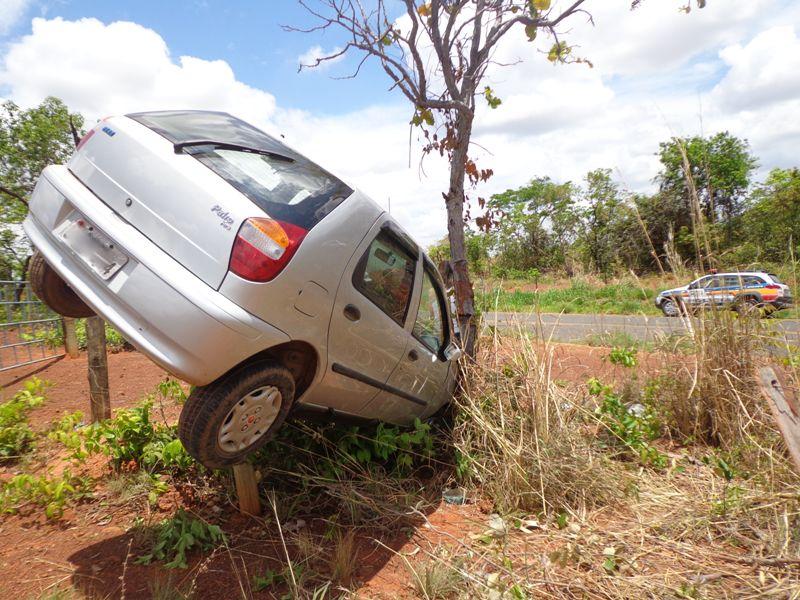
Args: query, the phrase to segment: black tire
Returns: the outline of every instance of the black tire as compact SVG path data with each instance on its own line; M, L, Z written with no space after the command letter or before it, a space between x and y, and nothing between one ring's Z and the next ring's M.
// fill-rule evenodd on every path
M41 253L37 249L31 258L28 270L28 276L33 293L52 310L63 316L75 318L82 318L94 316L94 312L69 286L46 261Z
M736 312L741 316L756 316L761 317L763 304L759 299L751 296L749 296L739 300L735 305Z
M285 420L294 402L295 382L288 369L272 361L264 361L245 365L226 374L208 385L194 388L187 400L179 419L179 436L188 453L207 468L223 468L244 462L246 456L259 449L270 439ZM280 394L280 406L274 420L260 436L245 447L234 449L223 448L219 440L221 428L230 422L237 404L241 405L249 394L261 388L274 386ZM245 421L245 430L251 421ZM258 426L256 421L251 426Z
M660 307L664 316L669 317L676 317L680 316L681 310L681 305L673 298L665 298L661 303Z

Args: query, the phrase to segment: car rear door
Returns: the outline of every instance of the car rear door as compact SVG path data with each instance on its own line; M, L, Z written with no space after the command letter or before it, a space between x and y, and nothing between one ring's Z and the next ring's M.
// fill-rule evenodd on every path
M415 293L419 250L413 242L398 229L386 215L377 221L356 251L345 270L337 291L330 322L328 340L328 357L325 375L309 396L307 402L328 407L351 414L370 417L375 415L365 414L365 407L385 386L389 376L395 369L405 351L408 340L404 328Z
M421 283L419 299L405 328L408 343L397 367L388 379L386 387L372 401L367 410L369 414L386 421L399 424L409 424L417 417L423 417L432 414L448 399L455 367L444 355L444 350L451 341L451 326L447 308L448 304L442 285L434 267L429 260L420 260L418 271Z

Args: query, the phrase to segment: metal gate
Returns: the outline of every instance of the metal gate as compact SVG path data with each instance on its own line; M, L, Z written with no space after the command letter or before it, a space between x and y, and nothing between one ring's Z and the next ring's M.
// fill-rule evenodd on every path
M59 357L64 355L63 342L63 331L61 318L34 296L27 281L0 281L0 372L17 367L28 365Z

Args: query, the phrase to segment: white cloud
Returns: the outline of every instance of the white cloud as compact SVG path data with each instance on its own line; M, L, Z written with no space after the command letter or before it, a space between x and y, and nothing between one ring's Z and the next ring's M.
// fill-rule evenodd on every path
M800 41L792 25L771 28L760 33L745 45L737 44L726 47L719 53L722 59L730 68L724 79L714 89L713 94L723 106L734 110L757 109L766 105L797 99L800 95Z
M580 180L589 169L613 167L625 184L638 191L649 191L658 168L657 144L674 135L691 135L726 130L750 141L764 168L795 165L800 131L800 42L797 31L785 24L800 22L798 6L784 0L732 0L710 2L706 9L686 15L677 12L678 0L650 0L631 14L627 1L593 3L595 27L575 21L569 36L596 65L593 70L581 65L553 65L535 51L547 48L547 40L532 48L521 33L505 41L494 58L497 63L525 62L491 69L487 81L504 103L492 111L479 99L473 151L481 166L494 168L495 176L470 195L474 198L521 185L535 176L548 175L558 180ZM286 141L369 194L385 208L390 197L393 215L422 242L429 243L445 234L443 192L447 185L447 167L439 157L426 157L421 171L416 129L409 148L410 107L399 95L396 103L374 106L346 114L322 116L276 105L272 95L239 82L228 63L188 57L172 58L164 41L156 32L133 23L102 23L93 19L74 21L34 19L32 33L10 44L0 69L0 84L7 86L11 99L28 106L51 94L62 97L73 108L93 117L134 110L175 107L225 109L273 132L285 133ZM298 60L325 53L318 45ZM347 93L348 81L340 82L342 93Z
M68 21L58 18L51 20L37 18L32 21L32 33L10 44L0 71L0 84L5 84L10 91L9 96L23 106L35 104L48 94L60 97L72 108L91 118L139 110L174 108L205 108L231 111L255 121L264 122L274 113L275 101L272 95L238 81L229 65L222 60L210 61L184 56L173 62L165 41L152 30L131 22L115 22L107 25L95 19Z
M30 0L3 0L0 4L0 35L7 33L13 25L15 25L22 17L30 4Z
M297 58L298 67L306 71L316 70L318 71L327 69L336 63L344 59L345 55L340 53L342 49L338 47L328 50L323 49L320 45L314 45ZM333 57L323 61L318 64L316 62L325 57Z

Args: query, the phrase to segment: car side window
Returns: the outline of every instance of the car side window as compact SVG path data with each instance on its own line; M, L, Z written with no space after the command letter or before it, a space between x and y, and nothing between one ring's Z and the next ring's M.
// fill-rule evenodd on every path
M423 276L420 303L417 315L414 324L412 334L434 354L438 354L445 342L444 300L432 277L426 267Z
M414 283L414 274L416 262L388 232L383 231L378 234L360 260L354 272L352 281L355 288L365 296L398 324L402 326L405 320Z
M759 277L750 275L752 276L744 276L744 285L748 287L757 287L763 285L763 280Z
M734 287L738 288L742 285L740 277L736 275L724 275L724 280L723 287Z

